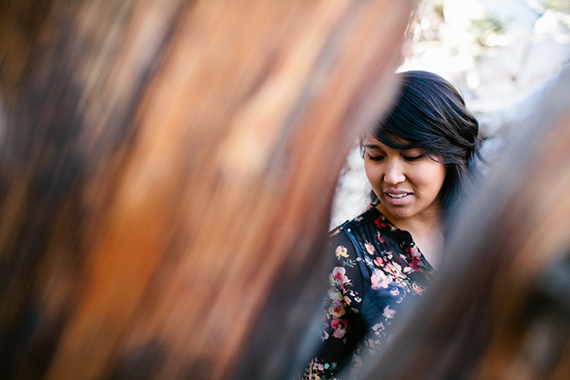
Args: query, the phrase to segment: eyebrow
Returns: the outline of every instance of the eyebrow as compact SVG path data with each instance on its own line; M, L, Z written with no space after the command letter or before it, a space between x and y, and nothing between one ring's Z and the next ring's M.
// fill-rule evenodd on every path
M378 150L383 149L379 146L374 144L364 144L364 148L375 149L380 149Z

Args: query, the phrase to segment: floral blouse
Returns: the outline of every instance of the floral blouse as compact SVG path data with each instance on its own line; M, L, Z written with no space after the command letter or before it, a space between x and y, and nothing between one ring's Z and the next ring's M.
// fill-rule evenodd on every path
M423 293L426 285L430 282L433 269L416 246L409 232L398 229L376 209L372 205L364 214L332 230L329 247L336 257L336 264L329 276L329 286L322 317L323 327L321 334L322 343L301 377L310 380L340 379L334 376L346 368L342 373L343 378L357 378L362 366L362 358L368 355L375 356L390 337L390 333L387 329L404 305Z

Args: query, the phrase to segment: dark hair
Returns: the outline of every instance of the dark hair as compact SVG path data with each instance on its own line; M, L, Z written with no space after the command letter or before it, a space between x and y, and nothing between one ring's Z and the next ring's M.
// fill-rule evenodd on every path
M466 108L464 100L456 88L443 78L433 73L424 71L409 71L395 74L400 82L394 105L388 114L368 132L385 144L396 149L408 149L417 148L432 159L436 156L442 157L439 161L447 166L446 178L442 187L442 211L446 213L452 210L460 197L471 184L474 158L479 157L478 122ZM372 193L373 201L377 201L376 195Z

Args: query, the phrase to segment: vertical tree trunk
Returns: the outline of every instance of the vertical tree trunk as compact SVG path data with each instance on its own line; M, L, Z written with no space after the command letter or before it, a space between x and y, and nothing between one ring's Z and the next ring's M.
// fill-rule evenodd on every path
M7 378L96 379L108 378L169 379L284 378L320 293L315 273L324 266L323 245L336 178L355 137L386 108L392 93L390 75L400 63L402 43L414 1L333 1L115 0L102 2L50 0L22 1L0 3L0 95L2 101L0 151L0 370Z
M501 161L493 168L490 176L463 209L446 250L448 263L440 272L436 281L408 321L400 326L400 332L384 355L371 369L367 378L376 380L423 379L502 379L517 380L570 378L570 197L570 98L567 93L570 83L570 69L561 73L527 121L515 129L517 134L506 140L506 148Z

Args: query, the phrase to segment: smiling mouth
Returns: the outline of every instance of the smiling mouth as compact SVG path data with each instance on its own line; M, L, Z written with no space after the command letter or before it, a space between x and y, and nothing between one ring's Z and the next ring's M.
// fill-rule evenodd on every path
M400 193L396 194L390 193L386 193L390 198L394 198L397 199L402 198L406 196L412 194L410 193Z

